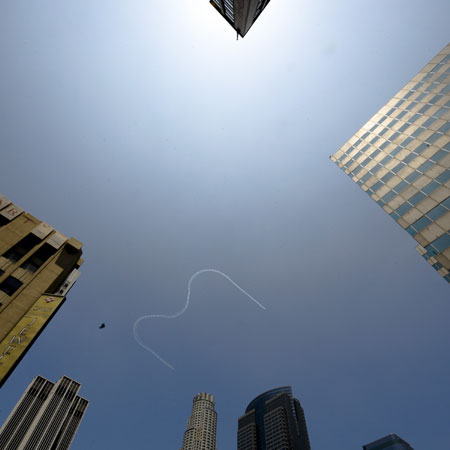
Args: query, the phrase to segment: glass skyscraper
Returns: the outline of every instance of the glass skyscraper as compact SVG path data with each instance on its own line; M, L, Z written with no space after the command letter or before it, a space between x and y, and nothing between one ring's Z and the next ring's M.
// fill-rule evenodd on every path
M237 32L243 38L267 5L269 4L270 0L210 0L210 2L220 13L224 18Z
M304 413L299 401L292 394L292 388L288 386L283 386L263 393L250 402L246 409L245 413L238 421L238 450L310 450L310 446Z
M413 450L413 448L405 441L395 434L391 434L386 436L371 443L363 446L363 450Z
M450 90L450 44L448 44L352 137L330 158L388 214L417 241L417 250L446 281L450 282Z
M89 401L77 395L80 388L79 383L65 376L61 377L59 381L54 383L38 375L33 380L0 429L0 450L65 450L69 449L86 411Z

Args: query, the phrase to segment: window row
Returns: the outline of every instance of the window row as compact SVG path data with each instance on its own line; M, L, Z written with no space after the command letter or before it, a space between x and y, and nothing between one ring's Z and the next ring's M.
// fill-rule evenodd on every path
M426 197L428 197L420 191L415 194L407 201L406 201L394 211L389 215L395 219L397 219L404 215ZM447 209L438 205L427 214L431 214L431 216L436 218L433 220L436 220L445 213L447 212Z
M394 158L402 148L397 147L379 163L372 167L367 174L362 177L358 182L359 186L367 181L389 162L393 161L398 163L390 169L388 173L381 178L378 182L370 186L371 193L376 192L381 186L389 181L392 177L396 175L404 168L410 164L426 149L431 145L424 143L412 152L405 158L401 160ZM423 163L405 178L408 184L413 182L447 155L450 151L450 142L447 145L428 158L429 159L422 158Z
M398 194L407 186L413 183L430 169L445 156L450 152L449 150L441 149L435 155L415 169L403 180L399 181L396 185L392 186L391 190ZM373 195L394 176L399 171L407 165L400 163L396 166L366 191L369 195ZM448 180L448 170L447 170L433 181L446 180L442 182L438 181L439 184L445 184ZM437 187L432 180L425 188L431 193ZM382 206L393 198L390 199L382 197ZM365 176L360 179L364 183Z
M343 166L343 170L347 169L354 163L358 164L349 174L349 176L355 176L372 161L373 161L377 164L369 170L374 174L392 160L393 160L396 155L406 148L406 147L414 138L410 137L394 148L389 153L385 152L385 157L378 162L375 158L391 143L387 141L382 145L371 153L369 154L365 153L368 149L362 150L355 155L350 162ZM415 149L404 159L398 159L399 163L409 164L411 162L432 144L438 140L443 135L440 129L429 137L420 145ZM434 155L430 158L435 158L438 160L445 156L447 144L444 148L437 151L439 152L444 151L438 155ZM358 163L357 159L364 155L366 154L366 157ZM444 126L450 129L450 122ZM401 168L399 166L396 174Z
M424 143L402 160L394 158L404 148L400 146L396 147L394 150L374 166L370 168L366 174L360 178L356 183L360 186L365 183L381 169L385 167L389 162L394 161L394 166L390 168L388 172L378 181L369 187L368 194L373 194L403 169L413 162L423 151L430 147L430 144ZM411 173L404 180L407 184L411 184L418 178L440 161L450 152L450 143L448 143L443 148L439 150L433 155L427 159L422 158L422 163ZM365 160L350 173L350 176L357 175L369 162L374 161L375 156L381 152L377 151Z
M430 72L424 77L420 80L424 82L429 80L437 75L437 72ZM450 72L450 71L448 68L446 71L433 81L437 81L439 82L445 79L446 77Z
M447 55L429 71L433 71L435 72L439 71L440 66L444 65L442 64L450 63L450 54L448 55Z
M355 160L363 153L372 146L399 121L407 112L403 111L397 118L393 118L378 134L372 132L379 126L376 124L368 131L364 134L341 155L337 160L340 162L350 155L361 143L366 142L366 144L359 152L352 156L352 159ZM405 146L424 131L428 130L431 125L445 113L450 109L450 100L448 104L443 106L431 116L402 142L402 145ZM426 104L423 108L407 121L402 121L403 125L391 136L387 139L383 138L385 141L380 148L381 150L403 133L420 118L424 115L423 113L430 107ZM444 133L450 128L450 124L446 123L437 131ZM371 133L375 136L369 141L364 141ZM346 168L353 162L350 160L342 166ZM389 116L384 116L379 121L383 122ZM440 136L436 136L432 139L436 140Z
M419 233L424 229L449 211L450 211L450 197L435 207L411 225L406 230L411 236L415 236L418 232Z
M424 248L428 252L425 254L429 257L427 259L432 256L435 256L444 251L448 248L450 247L450 235L448 232L436 239Z
M234 22L234 9L233 0L224 0L225 12L226 15L230 20Z

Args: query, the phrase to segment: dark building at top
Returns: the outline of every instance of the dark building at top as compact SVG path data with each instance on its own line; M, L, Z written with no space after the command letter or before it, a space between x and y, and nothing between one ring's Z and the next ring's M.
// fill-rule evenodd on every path
M220 13L225 19L237 32L243 38L264 9L271 0L210 0L210 2Z
M365 450L413 450L413 448L405 441L395 434L390 434L369 444L364 445L363 448Z
M238 421L238 450L311 450L304 413L299 401L292 396L292 389L289 385L270 390L260 395L250 402L246 409L245 413Z

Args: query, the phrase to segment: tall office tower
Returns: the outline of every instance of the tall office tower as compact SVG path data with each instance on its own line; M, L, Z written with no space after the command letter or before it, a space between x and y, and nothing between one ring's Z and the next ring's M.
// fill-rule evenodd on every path
M210 0L210 2L219 12L225 19L237 32L243 38L267 5L269 4L270 0Z
M386 436L371 443L363 446L363 450L413 450L413 448L405 441L395 434L391 434Z
M404 229L418 242L417 251L450 283L450 154L450 43L436 56L330 158Z
M27 213L0 194L0 388L5 381L64 301L67 293L79 276L78 268L82 263L82 244L74 238L68 239L50 226Z
M310 446L304 413L299 401L292 396L292 389L289 385L270 390L260 395L250 402L246 409L245 413L238 421L238 450L310 450Z
M194 397L193 402L192 413L188 420L187 428L184 434L183 442L181 450L216 450L216 440L217 418L217 414L214 408L215 405L214 398L211 394L205 393L199 393Z
M67 377L63 376L56 384L37 375L33 380L0 429L0 449L5 450L61 450L69 448L86 410L89 402L77 395L80 384Z

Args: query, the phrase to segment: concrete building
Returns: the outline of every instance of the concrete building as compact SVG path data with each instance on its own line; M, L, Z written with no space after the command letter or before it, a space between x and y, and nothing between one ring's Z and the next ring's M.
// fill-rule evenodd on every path
M225 19L237 32L243 38L267 5L269 4L270 0L210 0L210 2L219 12Z
M417 250L446 281L450 282L450 118L450 43L439 53L416 75L352 137L330 158L404 229L417 241Z
M37 375L33 380L0 429L0 449L5 450L63 450L69 448L86 410L89 402L77 395L80 384L67 377L63 376L56 384Z
M181 450L217 450L216 441L217 419L217 414L214 408L215 406L214 398L211 394L205 393L199 393L194 397L193 402L192 413L188 420L187 428L184 434L183 442Z
M9 201L6 197L0 195L0 388L21 359L65 300L66 295L80 274L78 270L81 264L82 244L74 238L69 239L55 230L49 225L37 219Z
M391 434L368 444L364 445L363 448L365 450L413 450L413 448L405 441L395 434Z
M310 445L303 408L298 400L292 396L292 389L289 385L270 390L260 395L250 402L243 416L238 419L238 450L310 450Z

